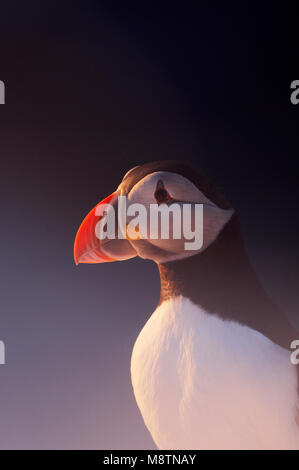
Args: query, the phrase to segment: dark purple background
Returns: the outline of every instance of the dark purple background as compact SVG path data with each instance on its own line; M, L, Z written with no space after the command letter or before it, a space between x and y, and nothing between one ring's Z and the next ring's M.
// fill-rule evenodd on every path
M290 103L290 82L298 78L298 13L293 10L280 11L265 3L220 8L197 6L157 8L131 3L99 2L14 1L0 5L0 79L6 83L6 104L0 107L1 205L1 298L0 339L6 343L7 364L0 367L0 448L81 448L155 448L135 403L131 387L129 369L131 351L138 333L156 305L159 294L158 272L154 264L136 259L127 262L75 267L73 260L73 240L81 220L96 203L115 189L126 171L136 164L162 159L183 159L200 166L217 180L241 216L245 240L253 262L264 285L294 323L299 326L298 301L298 173L298 134L299 108Z

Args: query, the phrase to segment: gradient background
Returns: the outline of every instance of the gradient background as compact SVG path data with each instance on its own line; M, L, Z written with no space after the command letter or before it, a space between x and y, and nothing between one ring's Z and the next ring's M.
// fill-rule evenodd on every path
M129 370L131 350L139 331L156 306L159 294L159 281L156 265L137 259L120 263L75 266L73 260L73 240L81 220L96 203L115 189L126 171L137 164L160 159L183 159L199 166L216 179L241 216L245 240L253 263L264 285L294 323L299 327L298 300L298 139L299 107L290 103L290 82L298 78L298 11L278 11L269 3L221 7L193 6L159 8L143 4L87 1L57 2L10 1L0 4L0 79L6 83L6 104L0 107L1 205L1 294L0 339L5 341L7 365L0 367L0 449L97 449L156 448L142 421L132 393Z

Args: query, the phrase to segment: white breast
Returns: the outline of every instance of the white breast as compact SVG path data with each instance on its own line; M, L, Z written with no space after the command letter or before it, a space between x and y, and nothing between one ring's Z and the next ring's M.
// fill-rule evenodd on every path
M134 393L145 423L158 447L164 449L299 449L299 429L295 421L295 410L297 397L295 369L290 362L289 352L273 343L261 334L237 323L222 320L216 315L208 314L183 297L165 302L156 309L137 338L132 354L131 371Z

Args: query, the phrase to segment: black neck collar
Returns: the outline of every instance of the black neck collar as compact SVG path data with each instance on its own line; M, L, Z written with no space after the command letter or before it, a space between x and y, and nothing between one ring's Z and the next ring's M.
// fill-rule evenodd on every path
M261 286L252 267L244 247L238 216L234 214L215 241L203 252L188 258L159 265L161 284L160 304L170 298L181 295L187 298L210 314L215 314L226 320L232 320L250 327L262 333L273 341L289 349L290 343L296 336L296 332L269 297Z

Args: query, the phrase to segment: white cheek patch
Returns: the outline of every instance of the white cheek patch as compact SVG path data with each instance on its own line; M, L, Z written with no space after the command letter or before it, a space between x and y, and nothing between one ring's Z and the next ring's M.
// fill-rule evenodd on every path
M158 181L161 180L165 188L169 194L175 201L204 204L208 204L217 207L214 203L210 200L190 181L186 178L176 173L164 172L155 172L146 176L133 187L128 195L128 201L143 203L145 204L156 203L154 195Z
M128 211L127 223L131 223L130 239L135 242L134 247L138 252L138 240L143 239L142 248L142 257L146 257L146 248L148 245L148 258L161 262L188 257L206 249L216 238L233 214L233 209L225 210L220 208L211 201L192 183L184 177L178 174L166 172L155 172L145 177L132 188L127 197ZM154 195L159 181L163 183L165 189L173 200L173 203L158 205ZM179 218L172 214L170 208L175 205L179 207ZM135 211L136 206L143 206L143 215L141 218ZM160 211L158 219L152 220L152 214ZM145 219L143 225L139 224L139 219ZM168 230L168 235L164 233L166 226Z
M215 206L214 207L206 205L204 205L203 214L203 249L207 248L217 237L220 232L231 218L234 212L233 208L228 210L221 209Z

